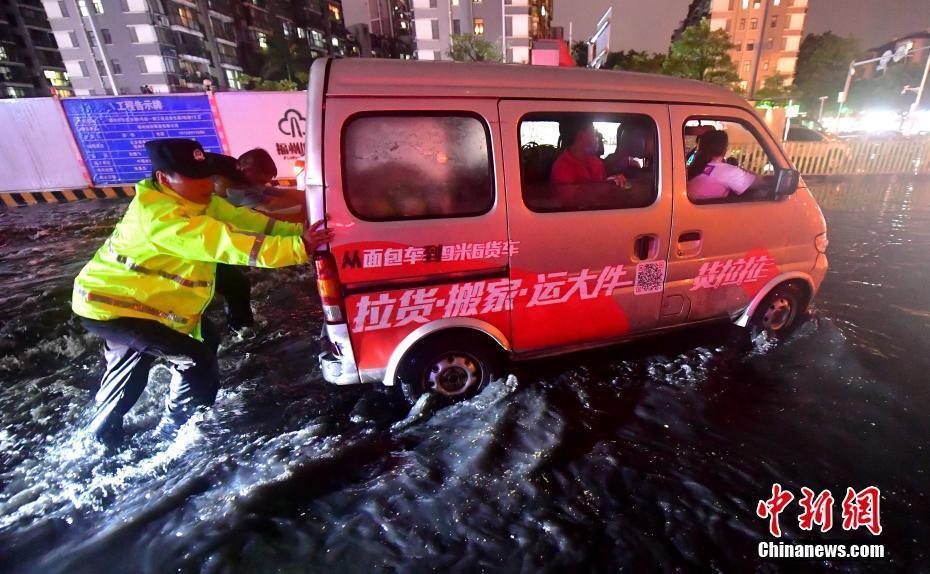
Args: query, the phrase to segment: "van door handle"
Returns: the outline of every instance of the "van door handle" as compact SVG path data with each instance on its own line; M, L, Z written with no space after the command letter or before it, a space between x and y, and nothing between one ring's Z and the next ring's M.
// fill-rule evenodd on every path
M700 253L702 245L702 235L700 231L689 231L680 234L678 238L677 247L677 255L680 257L692 257L697 255Z
M633 261L641 261L651 259L657 256L658 252L658 236L653 234L637 236L633 244Z

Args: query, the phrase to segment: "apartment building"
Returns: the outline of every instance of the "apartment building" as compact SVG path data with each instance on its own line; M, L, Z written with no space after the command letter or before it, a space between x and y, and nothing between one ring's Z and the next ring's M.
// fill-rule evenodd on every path
M448 53L451 47L451 37L455 35L477 35L502 47L503 61L507 63L530 63L530 51L534 39L548 38L551 32L552 0L413 0L414 25L417 59L424 60L449 59Z
M405 59L412 59L414 51L412 36L412 17L409 0L343 0L346 24L359 44L361 57L379 57Z
M785 83L790 84L793 80L801 40L803 36L808 0L694 0L689 7L688 15L673 36L673 40L678 37L685 27L699 22L703 18L708 18L711 30L723 29L728 33L735 46L730 52L731 58L736 65L742 89L751 97L763 84L765 79L778 73L786 77Z
M42 0L76 95L193 92L208 89L240 89L242 74L261 75L263 63L273 37L279 35L290 41L305 42L314 54L351 55L358 52L342 20L342 4L337 0Z
M46 96L56 93L65 96L71 95L71 87L48 20L40 0L0 0L0 97L7 98Z

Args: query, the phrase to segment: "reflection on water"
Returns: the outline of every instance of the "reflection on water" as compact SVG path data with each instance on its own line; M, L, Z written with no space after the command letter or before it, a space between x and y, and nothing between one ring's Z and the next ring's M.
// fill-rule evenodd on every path
M227 342L220 353L225 382L216 407L167 444L151 436L169 377L156 369L149 389L127 421L133 438L113 457L84 442L78 432L101 370L100 342L86 335L69 313L70 280L107 234L125 204L84 203L0 213L0 472L0 570L13 572L186 571L222 572L453 571L665 570L694 572L747 570L910 571L927 564L928 394L930 295L926 252L930 245L930 180L874 179L811 184L829 222L831 271L808 323L787 343L746 349L734 343L732 329L694 330L606 350L523 365L471 401L443 409L427 401L411 411L389 393L370 388L336 388L322 384L314 360L320 313L305 270L252 271L261 336L248 342ZM797 493L802 485L839 493L875 483L883 493L881 537L835 529L826 534L801 532L794 511L781 515L786 540L886 544L887 561L775 562L756 558L756 545L769 537L754 508L776 481Z

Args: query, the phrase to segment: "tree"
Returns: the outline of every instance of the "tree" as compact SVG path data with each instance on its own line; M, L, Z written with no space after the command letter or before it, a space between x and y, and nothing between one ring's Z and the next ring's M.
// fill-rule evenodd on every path
M578 41L571 44L571 55L578 67L587 67L588 63L588 46L586 42L582 41Z
M841 37L828 31L823 34L810 34L805 37L800 46L795 75L794 84L803 94L803 101L807 109L813 109L819 105L818 98L822 96L829 96L833 98L843 89L850 62L857 58L859 51L859 44L857 40Z
M672 43L668 55L663 64L663 72L669 75L699 80L732 88L739 79L736 68L727 51L735 47L731 42L728 34L723 30L711 30L705 18L698 24L686 28L679 39Z
M784 100L791 98L797 98L801 96L801 92L793 85L785 85L790 79L787 75L777 72L763 81L762 86L757 89L755 95L755 99Z
M500 50L497 45L480 37L473 35L454 35L452 38L452 46L448 53L451 58L456 61L483 62L501 62L502 58Z
M630 50L626 52L610 52L605 59L604 68L609 69L622 70L649 73L662 73L666 55L657 53L650 53L643 51Z
M282 33L277 33L268 39L267 47L262 50L262 56L261 77L274 81L285 81L298 84L300 79L300 75L306 73L310 68L313 58L308 45L304 42L298 42L291 38L285 37ZM305 88L307 84L303 83L300 87Z
M244 89L250 91L296 91L299 85L295 82L287 79L281 80L268 80L260 77L244 74L240 74L240 82Z

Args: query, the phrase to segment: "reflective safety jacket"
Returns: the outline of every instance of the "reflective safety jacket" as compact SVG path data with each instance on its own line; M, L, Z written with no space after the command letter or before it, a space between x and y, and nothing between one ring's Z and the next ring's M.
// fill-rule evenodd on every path
M200 340L200 319L213 296L217 263L273 268L306 263L308 259L301 236L303 229L301 225L276 220L246 208L236 207L214 195L209 205L200 205L186 200L167 187L147 178L136 185L136 194L123 217L110 236L75 279L72 300L73 311L80 316L97 320L131 317L153 320Z

